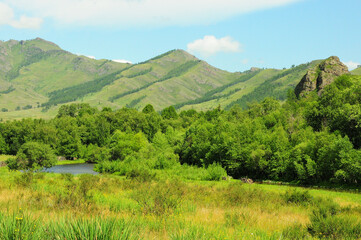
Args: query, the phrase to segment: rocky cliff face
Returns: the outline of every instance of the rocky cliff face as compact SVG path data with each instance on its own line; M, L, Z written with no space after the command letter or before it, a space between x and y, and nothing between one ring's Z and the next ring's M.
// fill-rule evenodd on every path
M348 68L340 61L338 57L332 56L322 62L317 66L313 69L307 71L307 72L296 87L295 92L296 96L302 96L311 91L318 90L316 91L320 94L323 88L328 85L332 83L338 76L345 74L349 74Z

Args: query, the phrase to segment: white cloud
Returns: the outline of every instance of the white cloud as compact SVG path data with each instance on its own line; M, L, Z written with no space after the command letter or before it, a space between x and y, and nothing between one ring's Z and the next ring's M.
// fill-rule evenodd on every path
M199 39L192 42L187 45L187 51L194 54L197 53L201 54L202 56L207 57L216 54L220 52L238 52L242 49L240 49L241 44L230 37L228 36L218 39L215 36L209 35L202 38L204 39Z
M24 15L22 15L19 20L14 20L10 25L16 28L25 29L36 29L40 28L41 25L43 21L41 18L36 18L28 17Z
M15 18L13 9L6 4L0 2L0 25L9 25L15 28L24 29L35 29L40 28L40 27L42 23L42 19L37 17L33 18L34 17L28 17L25 15L20 16L20 17L17 21Z
M245 65L249 63L249 60L247 59L243 59L242 61L242 65L243 64Z
M351 61L347 61L349 62L343 62L348 68L350 70L356 69L357 67L361 65L360 63Z
M120 63L127 63L132 64L132 62L127 60L121 59L116 59L112 60L112 61Z
M14 14L12 9L7 5L3 3L0 2L0 25L2 25L9 24L12 20L14 18Z
M95 56L85 56L91 59L96 59Z
M22 11L41 18L50 18L61 24L71 24L89 26L101 26L106 25L124 27L139 26L158 26L181 25L206 24L225 19L240 14L263 9L281 6L303 0L180 0L79 0L1 0L10 6Z

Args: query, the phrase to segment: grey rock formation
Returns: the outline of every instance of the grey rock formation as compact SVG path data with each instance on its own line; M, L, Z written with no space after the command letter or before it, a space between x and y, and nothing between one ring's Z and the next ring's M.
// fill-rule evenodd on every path
M330 84L339 76L345 74L349 74L348 68L340 61L338 57L332 56L321 62L321 63L313 69L308 70L294 90L297 97L305 95L309 92L317 90L318 94L321 94L324 87Z

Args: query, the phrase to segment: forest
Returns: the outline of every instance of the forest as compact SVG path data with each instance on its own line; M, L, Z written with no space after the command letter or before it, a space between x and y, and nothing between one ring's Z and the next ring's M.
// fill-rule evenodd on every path
M97 109L82 103L61 106L56 117L50 120L36 119L24 119L0 123L0 154L18 155L8 161L8 167L15 169L26 167L30 169L45 166L42 162L30 161L25 164L19 164L22 154L40 149L47 149L46 154L61 156L67 159L82 159L87 162L96 163L95 169L102 173L112 173L118 175L126 175L135 171L143 171L149 173L156 169L162 169L186 176L190 179L211 179L218 180L228 175L234 178L248 177L257 180L269 180L289 182L297 184L316 184L329 183L349 185L358 185L361 181L361 114L360 110L361 88L359 76L344 75L325 88L321 96L311 93L299 99L290 90L287 100L283 103L271 98L266 98L262 102L249 104L246 110L237 105L226 111L220 107L204 112L189 110L177 113L173 105L157 113L150 104L140 111L128 108L124 108L114 111L109 108Z

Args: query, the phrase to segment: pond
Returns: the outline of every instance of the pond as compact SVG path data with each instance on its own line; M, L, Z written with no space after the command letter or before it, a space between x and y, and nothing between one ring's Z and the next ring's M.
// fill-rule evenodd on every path
M70 173L75 175L76 174L89 174L96 175L100 173L94 171L93 168L94 168L94 164L84 163L80 163L82 164L74 164L60 165L54 166L50 168L44 170L44 172L55 173Z

